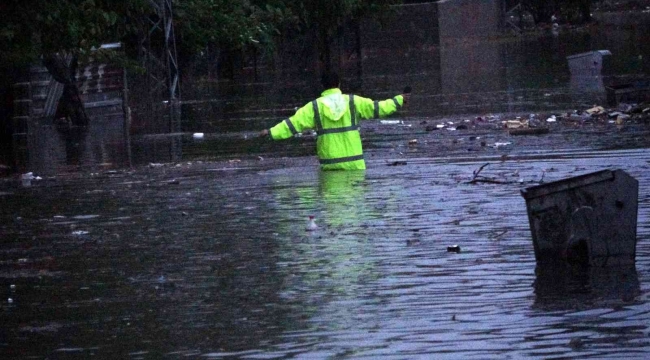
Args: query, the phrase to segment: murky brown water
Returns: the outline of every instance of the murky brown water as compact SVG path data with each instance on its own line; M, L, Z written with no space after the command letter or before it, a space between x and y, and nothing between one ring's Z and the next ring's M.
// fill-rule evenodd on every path
M406 166L386 166L386 159L370 160L367 172L320 173L310 160L283 168L283 159L259 161L252 169L249 163L210 163L62 176L43 180L26 189L5 181L0 192L0 299L0 359L232 358L249 359L379 358L398 359L616 358L643 359L650 357L650 243L649 153L648 149L595 152L564 151L551 154L523 154L516 160L501 162L494 157L467 159L412 157ZM624 169L640 181L636 267L571 274L559 272L535 274L535 261L524 200L518 192L544 175L547 182L612 167ZM482 174L514 180L512 184L467 184L474 170L489 161ZM320 230L306 233L307 215L315 215ZM461 253L447 253L447 246L457 244Z

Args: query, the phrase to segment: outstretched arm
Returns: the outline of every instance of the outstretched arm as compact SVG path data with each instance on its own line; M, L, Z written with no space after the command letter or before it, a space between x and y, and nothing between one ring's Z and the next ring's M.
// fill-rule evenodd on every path
M301 108L292 116L282 121L269 129L265 129L260 132L260 136L264 137L270 135L273 140L281 140L289 138L305 130L312 129L314 128L314 112L311 103L309 103Z
M410 96L410 87L406 87L403 94L395 96L393 98L381 101L355 96L355 103L358 112L363 119L367 119L385 117L390 115L401 109L401 108L407 104Z

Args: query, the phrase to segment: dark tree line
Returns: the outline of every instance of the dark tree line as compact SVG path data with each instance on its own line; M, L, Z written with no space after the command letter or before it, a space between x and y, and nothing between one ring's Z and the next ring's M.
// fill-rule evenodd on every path
M86 125L87 119L79 102L73 74L78 62L82 62L92 54L95 59L103 54L92 51L103 43L121 41L126 49L121 55L125 61L136 58L139 41L152 25L146 20L152 13L151 1L145 0L116 1L112 0L70 0L52 1L30 0L5 0L0 3L0 10L3 20L0 24L0 68L7 69L18 68L41 61L56 80L64 85L64 95L58 116L68 117L76 125ZM291 0L174 0L174 16L179 56L190 57L211 48L233 51L245 49L255 49L259 51L272 51L276 43L286 32L313 33L317 39L317 48L324 70L331 66L330 48L337 32L348 23L353 23L362 16L379 15L388 11L388 6L402 2L398 0L315 0L311 1ZM7 77L14 71L8 70L3 73L2 83L6 86L14 80Z
M508 0L509 5L513 6L517 3L521 3L523 9L531 13L536 23L550 23L555 18L562 21L574 23L586 23L591 21L591 10L592 0L532 0L512 1Z

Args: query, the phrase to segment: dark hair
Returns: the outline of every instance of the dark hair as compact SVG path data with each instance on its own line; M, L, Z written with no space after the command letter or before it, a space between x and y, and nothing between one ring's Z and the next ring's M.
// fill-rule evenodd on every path
M322 74L321 81L322 86L326 89L335 88L340 86L340 79L338 74L334 72L326 72Z

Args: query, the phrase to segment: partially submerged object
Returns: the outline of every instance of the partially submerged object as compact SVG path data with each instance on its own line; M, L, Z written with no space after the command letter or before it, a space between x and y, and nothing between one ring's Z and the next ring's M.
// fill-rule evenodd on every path
M643 80L640 79L632 82L622 84L607 86L606 89L606 98L608 106L616 106L620 103L640 103L650 101L650 80L647 79Z
M308 219L309 219L305 230L308 231L316 231L318 228L317 223L316 225L314 216L310 215Z
M572 55L567 57L570 72L572 76L598 76L602 75L604 66L606 67L608 61L612 54L609 50L598 50L596 51L591 51Z
M606 170L523 189L522 194L526 201L529 220L537 263L547 263L559 260L574 264L598 266L630 265L635 263L636 238L638 203L638 181L622 170Z

